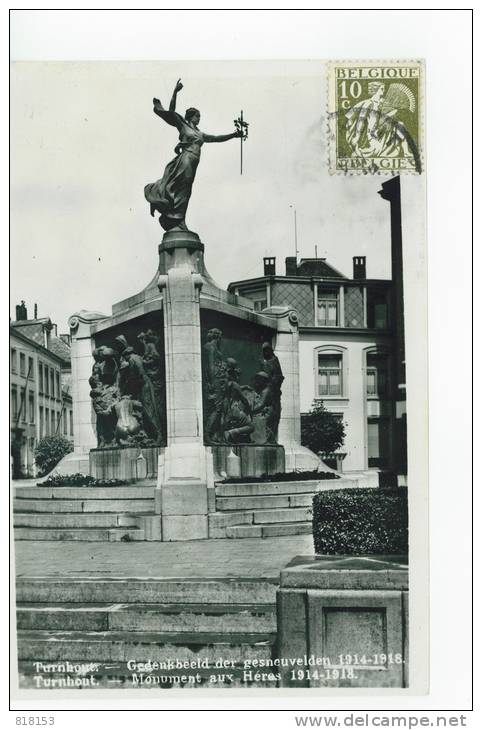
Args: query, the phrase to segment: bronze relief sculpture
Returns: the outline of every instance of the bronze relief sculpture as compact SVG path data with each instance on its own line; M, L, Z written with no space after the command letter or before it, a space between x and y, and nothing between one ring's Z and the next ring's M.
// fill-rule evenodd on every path
M276 444L278 427L281 414L281 384L284 379L279 361L269 343L263 343L260 361L260 370L255 374L252 384L240 385L241 371L236 360L231 357L225 357L221 346L222 338L221 330L213 328L208 331L203 349L203 394L205 441L211 444Z
M113 347L101 346L93 351L94 363L89 381L91 388L90 394L96 418L98 448L117 446L147 446L160 445L164 440L162 407L163 401L162 360L157 344L159 340L149 329L146 333L142 332L137 338L144 348L144 355L137 354L123 335L114 338Z

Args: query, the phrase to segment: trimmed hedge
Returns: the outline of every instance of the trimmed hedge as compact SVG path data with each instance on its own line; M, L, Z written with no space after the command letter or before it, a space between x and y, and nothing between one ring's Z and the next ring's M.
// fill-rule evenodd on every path
M128 480L116 479L102 479L79 473L66 475L57 475L48 477L45 481L38 483L37 486L56 487L82 487L86 486L93 487L108 487L121 486L129 484Z
M318 492L313 499L313 533L315 553L329 555L378 554L404 554L408 552L408 523L407 488L358 488Z

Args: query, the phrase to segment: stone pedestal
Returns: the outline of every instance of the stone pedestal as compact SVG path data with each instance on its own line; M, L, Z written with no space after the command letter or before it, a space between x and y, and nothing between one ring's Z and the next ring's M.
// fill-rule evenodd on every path
M208 486L213 487L212 455L210 449L204 446L203 439L201 351L199 302L203 279L204 267L202 255L204 248L196 234L189 232L165 233L160 250L160 274L158 284L163 300L166 366L167 446L159 460L156 510L161 514L162 540L184 540L208 538Z
M160 449L156 447L145 448L131 447L91 449L89 456L89 470L91 476L102 479L140 480L157 478L157 468Z
M277 596L278 632L278 649L280 658L304 657L323 657L327 662L322 666L303 665L298 668L304 670L319 669L299 675L290 668L281 669L281 686L294 688L319 687L351 688L358 687L408 687L408 657L408 568L406 556L374 556L317 556L313 558L297 557L281 573ZM340 656L352 656L352 661L340 664ZM325 670L330 666L339 670L337 674ZM362 659L358 665L356 657L370 657L368 662Z
M239 477L260 477L264 475L271 475L285 472L285 454L283 446L272 444L261 445L253 444L247 445L219 446L212 446L214 471L218 476L228 472L228 456L231 451L239 458L240 473Z

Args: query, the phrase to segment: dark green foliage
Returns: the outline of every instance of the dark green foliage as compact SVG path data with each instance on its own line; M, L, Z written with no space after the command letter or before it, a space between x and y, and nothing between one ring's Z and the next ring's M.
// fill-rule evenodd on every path
M65 455L73 451L73 446L72 442L62 436L56 435L43 437L39 440L35 448L34 456L36 465L39 470L41 477L51 471Z
M318 492L313 498L313 533L315 552L319 554L347 555L358 554L404 554L408 552L408 525L407 488L384 489L380 488L358 488Z
M77 474L49 476L44 482L38 484L38 486L63 487L79 486L100 487L109 487L120 486L129 484L128 480L114 479L101 479L79 473L75 473Z
M315 453L320 453L330 454L336 452L343 443L345 436L344 423L330 412L326 410L321 401L314 401L310 413L301 415L301 444Z
M224 479L222 483L261 483L286 482L299 481L337 479L339 478L337 474L333 472L325 472L313 470L313 471L284 472L271 475L263 475L259 477L232 477Z

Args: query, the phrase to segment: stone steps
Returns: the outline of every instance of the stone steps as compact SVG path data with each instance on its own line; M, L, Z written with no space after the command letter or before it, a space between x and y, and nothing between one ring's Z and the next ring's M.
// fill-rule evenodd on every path
M245 674L244 661L261 662L272 658L276 643L276 597L277 583L262 579L209 579L205 580L142 578L124 578L100 579L96 578L19 578L17 582L17 637L20 686L26 688L124 687L133 688L216 686L244 687L252 685L276 687L277 679L266 680L254 679L255 671ZM150 669L126 664L130 660L137 662L164 662L170 664ZM68 661L72 665L90 665L83 672L65 666ZM227 662L225 669L215 663L221 659ZM216 683L209 681L213 674L218 675Z
M318 491L347 488L356 488L358 484L357 480L343 478L339 479L314 480L279 482L227 483L220 482L215 485L216 497L262 497L288 495L303 494L313 494Z
M127 601L132 604L146 603L163 604L229 604L275 604L276 598L277 582L259 579L202 579L116 578L106 579L97 577L93 578L18 578L16 586L17 601L21 603L54 603L81 604L116 603L123 604Z
M313 494L299 494L291 495L288 494L279 496L226 497L216 498L216 510L222 512L249 510L274 509L294 507L311 506L313 497Z
M311 534L312 530L312 525L311 521L300 522L291 522L279 524L237 525L225 528L225 537L230 538L262 538L306 534Z
M138 483L131 486L103 487L54 487L50 486L18 487L14 489L14 509L13 520L16 540L65 541L109 542L122 540L127 541L140 541L147 538L141 516L154 514L154 496L155 484L152 480Z
M64 541L103 542L132 541L144 541L144 530L135 527L77 528L50 528L28 527L15 527L15 540Z
M313 496L317 491L352 488L359 486L357 480L346 478L297 481L275 482L215 483L215 497L216 513L209 515L209 536L213 538L230 538L269 537L312 533L311 512Z
M17 631L18 658L22 660L30 659L35 661L42 657L42 661L65 661L65 657L72 657L76 661L92 662L125 661L134 658L138 661L168 661L175 658L181 661L195 660L200 654L211 662L215 662L220 657L227 657L236 663L242 662L246 659L265 659L271 657L272 647L276 634L230 634L228 640L224 634L196 633L125 632L119 631L100 632L58 631Z
M128 604L37 604L19 603L17 607L17 630L88 631L170 632L233 633L258 631L267 633L276 631L276 613L274 604L184 604Z
M108 499L84 499L83 501L74 503L68 502L70 509L59 509L60 512L109 512L115 513L124 512L146 512L154 507L154 499L127 499L123 500L117 499L112 500ZM14 507L14 511L24 512L42 512L49 511L55 513L57 505L54 500L16 500ZM44 502L41 509L36 509L40 501ZM47 510L49 503L53 509ZM64 507L63 500L58 502Z
M113 527L136 527L136 520L135 516L124 514L119 514L110 512L62 513L27 513L15 512L13 516L13 521L14 527L49 528L59 529L66 528L78 528L82 529L86 528Z
M99 500L154 499L155 482L148 483L142 482L131 486L94 487L90 486L78 487L73 487L65 486L61 487L43 486L14 487L13 493L14 499L41 499L78 500L82 501L94 499Z

